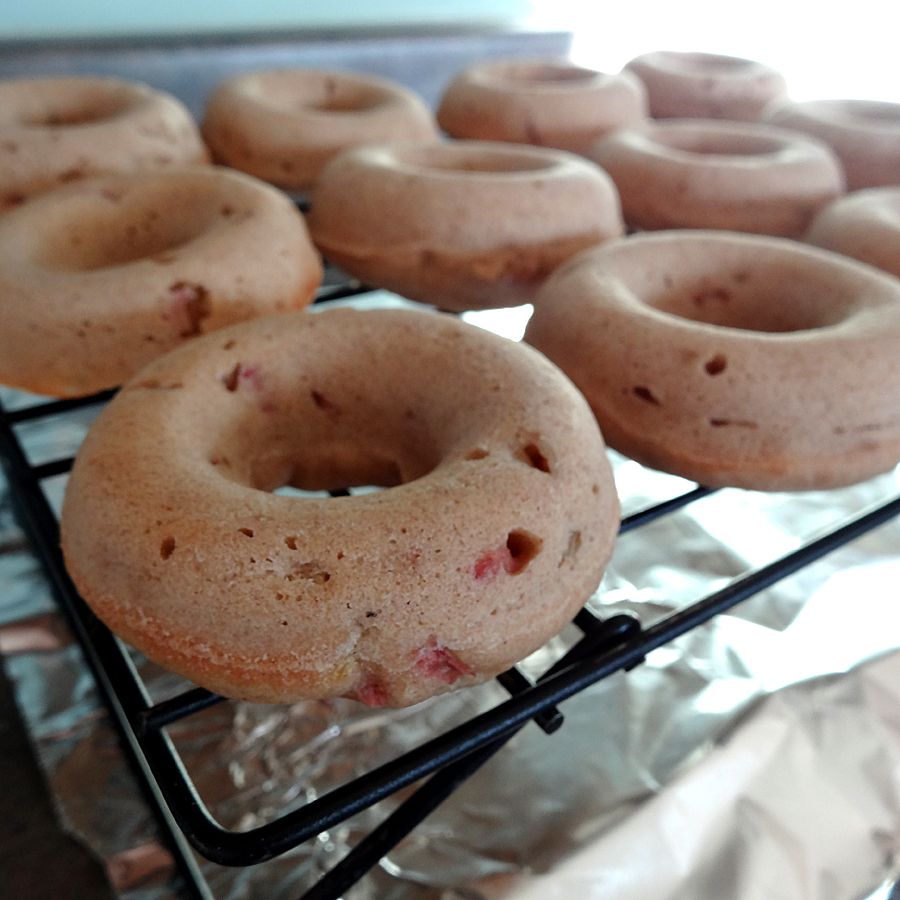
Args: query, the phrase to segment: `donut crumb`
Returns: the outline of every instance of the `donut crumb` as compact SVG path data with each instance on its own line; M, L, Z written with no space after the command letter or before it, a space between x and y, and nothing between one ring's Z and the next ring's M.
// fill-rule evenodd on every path
M652 392L647 386L633 386L633 394L642 400L653 405L660 406L661 404L657 397Z
M521 573L540 552L543 542L539 537L523 529L515 529L508 534L506 545L509 555L509 560L506 565L506 570L509 574L514 575Z
M530 442L522 448L522 455L524 459L530 466L548 474L551 473L551 469L548 458L541 450L536 442Z
M319 585L325 585L331 578L331 573L320 568L320 563L312 561L293 566L293 572L284 576L287 581L294 581L298 576Z
M169 559L174 551L176 546L176 542L173 536L168 536L162 540L160 547L160 555L163 560Z
M287 547L292 550L298 550L297 540L297 536L287 536L284 538L284 542Z
M229 372L220 378L226 389L230 392L235 392L238 386L241 373L241 363L237 362Z
M235 346L236 342L234 339L229 339L223 346L223 350L230 350Z
M567 546L560 560L559 566L561 567L565 562L574 558L578 553L582 544L582 534L580 530L572 530L569 535Z
M711 377L719 374L725 370L727 366L727 358L722 354L716 354L705 363L704 367L706 371Z
M489 451L486 449L481 447L477 447L467 453L464 459L471 460L478 460L483 459L489 456Z
M254 538L254 532L251 528L242 527L237 530L244 535L249 538Z
M709 424L713 427L730 427L728 426L758 429L758 423L750 420L731 419L723 418L709 418Z
M311 390L310 395L315 405L320 409L334 415L339 415L341 411L339 406L328 399L320 392L316 390Z

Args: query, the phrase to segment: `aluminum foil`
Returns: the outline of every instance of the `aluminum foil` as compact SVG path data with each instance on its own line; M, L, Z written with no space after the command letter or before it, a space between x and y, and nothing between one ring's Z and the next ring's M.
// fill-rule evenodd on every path
M675 900L885 898L900 869L900 525L895 520L649 656L643 666L598 684L562 705L567 724L551 737L530 725L347 894L349 900L536 900L540 898L637 898L652 895ZM72 639L54 608L42 573L15 522L4 485L0 490L0 647L67 828L106 860L111 880L124 899L151 900L179 896L179 883ZM372 711L346 700L277 707L227 702L169 729L202 796L223 826L243 830L277 817L504 698L502 689L490 683L400 711ZM647 625L900 490L900 471L851 488L818 493L772 495L726 489L620 539L612 564L590 605L603 614L630 609ZM200 863L213 894L223 900L296 898L402 798L392 798L276 860L246 870ZM20 426L19 433L35 463L75 451L94 413L82 411ZM612 454L625 513L681 492L690 485ZM475 323L518 338L529 313L527 309L466 315ZM155 698L167 697L185 682L143 661L140 668ZM524 664L538 672L575 640L574 630L560 636ZM65 477L46 483L51 502L59 508ZM4 390L3 402L12 408L28 398ZM373 302L396 304L382 294Z

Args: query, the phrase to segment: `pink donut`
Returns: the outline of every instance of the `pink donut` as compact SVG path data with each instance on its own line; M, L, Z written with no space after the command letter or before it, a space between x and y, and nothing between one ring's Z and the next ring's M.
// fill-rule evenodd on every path
M829 144L843 163L849 191L868 187L900 185L900 104L859 100L827 100L777 105L766 117L772 123L806 133Z
M575 65L565 60L505 60L476 64L458 75L446 89L437 112L437 119L442 128L454 138L500 141L548 146L580 153L585 152L595 140L619 128L632 126L644 120L647 114L646 92L640 80L630 73L606 74Z
M610 174L618 189L626 223L637 229L692 228L713 228L787 236L801 236L816 212L844 191L840 164L826 146L802 136L764 124L700 120L673 120L651 123L646 130L622 130L597 143L588 155Z
M731 485L763 490L821 489L852 483L888 470L900 461L900 282L859 263L785 239L718 232L682 231L637 235L584 252L556 272L542 288L524 338L561 367L587 397L608 444L642 463L714 486Z
M855 192L826 207L815 219L806 237L808 242L864 262L900 277L900 187L887 187Z
M704 53L658 51L640 56L629 62L625 68L638 76L647 88L651 115L655 118L683 117L694 118L712 118L754 121L760 118L765 107L773 100L784 95L786 90L784 79L779 73L760 63L742 58Z

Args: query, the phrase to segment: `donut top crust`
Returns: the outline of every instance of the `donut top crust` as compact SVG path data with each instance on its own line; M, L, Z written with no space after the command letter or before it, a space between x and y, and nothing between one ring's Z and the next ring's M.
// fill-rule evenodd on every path
M877 267L900 278L900 186L877 188L854 192L836 201L821 211L812 224L805 238L809 243L848 256Z
M538 244L552 237L563 238L601 230L620 234L621 224L612 220L607 229L600 229L605 209L612 211L611 219L618 219L618 203L611 180L594 164L562 151L520 145L505 146L490 142L464 141L444 143L367 146L343 154L325 170L313 194L309 223L315 242L324 248L331 246L378 253L385 245L395 252L435 248L460 252L478 252L499 247ZM340 198L352 196L357 214L348 218ZM372 231L372 221L380 222L376 234Z
M61 527L67 564L90 603L127 638L211 689L275 703L304 696L352 695L398 706L498 672L557 632L596 586L616 534L617 504L602 441L587 405L571 384L539 354L446 316L423 312L331 310L259 319L200 339L156 361L128 384L101 414L81 448L68 487ZM284 484L316 489L376 483L396 488L337 499L300 498L269 493ZM448 648L460 665L455 675L422 664L428 648ZM377 698L365 696L372 677L378 678ZM103 522L103 540L89 523Z
M786 93L786 83L780 74L764 64L743 58L695 52L655 51L632 59L624 68L639 77L647 88L651 116L655 118L709 118L754 121L759 119L768 104Z
M438 132L432 115L425 102L409 89L387 79L335 71L287 69L245 73L219 84L209 100L202 132L217 159L287 189L303 189L309 186L323 166L336 153L359 144L434 139Z
M197 128L186 108L174 97L141 84L100 77L69 77L61 78L31 78L0 81L0 209L11 207L37 192L86 177L206 162L208 157Z
M900 283L867 266L785 239L702 231L682 231L637 235L585 252L553 274L540 292L525 338L559 364L587 396L610 445L646 463L710 484L776 490L832 487L857 481L892 467L900 457Z
M549 146L582 153L593 141L615 129L641 122L647 115L646 93L640 80L630 73L607 74L575 65L564 58L481 62L462 72L446 88L437 112L438 124L455 138L502 141Z

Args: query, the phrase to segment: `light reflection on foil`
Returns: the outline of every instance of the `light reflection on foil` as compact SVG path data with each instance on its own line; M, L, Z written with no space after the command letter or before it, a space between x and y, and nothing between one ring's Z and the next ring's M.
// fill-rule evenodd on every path
M627 675L616 675L564 703L566 726L551 737L530 725L349 893L348 900L477 900L481 898L644 897L652 879L654 896L684 900L771 897L772 875L799 858L813 882L780 878L778 896L798 900L868 896L896 876L900 830L900 759L896 651L900 646L900 524L893 521L659 651ZM123 898L142 900L175 897L176 883L76 648L62 636L43 576L14 523L8 498L0 491L0 639L18 641L6 662L67 824L107 859ZM178 724L170 731L204 800L223 825L242 831L269 821L505 698L505 692L492 683L399 712L370 711L348 700L271 707L228 701ZM852 488L797 496L722 490L664 519L623 536L603 584L589 605L603 615L632 610L647 625L900 489L897 472ZM223 900L294 899L415 788L411 787L276 860L243 870L201 863L214 894ZM36 462L74 453L95 410L24 425L19 434ZM626 513L690 488L683 480L646 470L612 454ZM170 696L186 683L144 662L141 669L155 698ZM576 637L571 629L523 664L534 675L544 670ZM826 850L843 842L867 863L862 867ZM46 483L53 506L59 509L65 477ZM767 802L750 790L759 783Z

